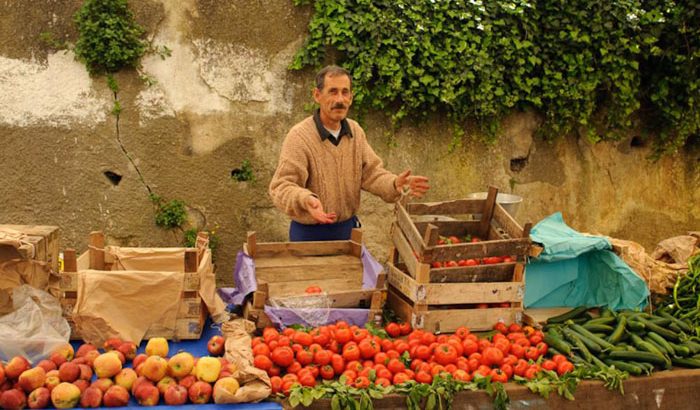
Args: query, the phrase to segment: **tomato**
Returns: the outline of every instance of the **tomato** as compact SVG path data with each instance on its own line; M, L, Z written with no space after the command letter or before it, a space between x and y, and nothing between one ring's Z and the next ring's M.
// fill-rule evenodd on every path
M359 361L354 360L347 363L345 368L347 369L345 370L350 370L354 371L358 373L362 371L364 367Z
M272 366L273 364L270 358L266 355L256 355L254 358L254 363L253 361L254 366L260 369L265 370L269 370Z
M302 350L301 350L296 353L296 360L303 366L305 366L309 364L313 361L314 355L310 351Z
M429 347L424 345L418 345L416 349L415 353L416 354L411 356L417 358L419 359L426 360L430 359L431 352Z
M444 266L449 268L453 267L457 267L459 266L457 262L453 260L452 260L445 262Z
M442 267L442 263L438 261L434 261L434 263L433 261L431 265L432 267L433 268L440 268Z
M385 388L390 386L391 384L390 378L378 377L374 382L375 385L385 387Z
M462 340L463 340L467 337L466 336L470 334L470 329L465 326L461 326L456 329L454 334Z
M529 380L534 379L539 371L538 369L533 367L529 367L524 373L524 377Z
M292 387L299 384L299 382L297 381L283 381L281 388L282 393L286 395L289 395Z
M251 341L251 347L254 347L258 345L259 344L263 343L263 341L262 337L257 336L259 337L254 337Z
M294 361L291 365L287 367L287 372L290 373L295 374L302 369L303 366L297 361Z
M344 346L342 355L345 360L348 361L359 360L361 355L360 350L357 345L358 344L348 344Z
M446 343L448 339L448 336L445 334L441 334L436 336L436 342L439 343Z
M412 330L410 323L404 322L399 324L400 330L400 334L403 336L408 335Z
M268 327L263 330L263 340L267 343L268 343L273 340L275 340L279 337L279 333L276 329L271 327Z
M291 346L291 339L287 336L282 335L277 338L278 346Z
M514 374L518 375L519 376L524 376L525 373L529 366L528 362L520 358L514 367Z
M468 359L468 363L469 371L473 372L477 370L477 369L480 365L480 361L477 359Z
M468 360L467 359L463 357L459 357L457 360L457 368L460 369L465 370L469 370Z
M506 257L504 257L502 261L504 263L510 263L515 262L515 259L511 258L513 257L508 256Z
M513 323L508 326L508 332L511 333L521 332L522 330L521 326L516 323Z
M352 332L353 336L353 341L357 342L355 343L360 343L362 340L366 339L369 335L369 331L366 329L360 329L358 328Z
M364 339L359 342L358 346L360 350L361 357L365 359L375 358L373 357L380 351L379 347L374 340L368 339Z
M295 375L297 374L287 373L289 374L285 374L282 378L283 382L290 381L298 382L298 377Z
M480 374L483 376L488 376L490 373L492 369L489 366L485 365L480 365L476 370L475 372Z
M310 294L315 294L322 293L322 289L318 286L313 285L306 288L305 293Z
M495 324L494 323L493 329L501 333L502 334L506 334L508 331L508 329L504 322L500 322L500 321Z
M362 376L358 376L355 380L353 386L356 388L365 388L369 387L370 383L370 381L368 377Z
M330 341L330 334L326 331L320 331L319 329L315 329L310 332L311 336L312 334L312 339L313 343L315 343L321 346L327 346Z
M434 364L430 370L430 373L434 376L436 376L446 371L445 367L441 366L443 365L435 364L435 366Z
M482 361L485 365L490 366L494 365L499 366L503 363L504 356L503 352L499 349L495 347L489 347L483 350L483 357Z
M351 331L347 328L340 328L335 331L335 332L334 336L338 343L343 344L347 343L348 342L352 339L352 335Z
M432 383L433 376L429 373L424 371L418 371L415 376L415 380L420 383L428 384Z
M424 332L421 337L421 342L425 345L429 345L435 342L436 342L436 336L431 332Z
M254 346L253 345L252 351L254 356L260 355L269 356L271 352L269 346L264 343L260 343Z
M471 381L472 377L467 371L461 369L457 369L453 374L454 379L458 381L466 382Z
M560 376L566 373L571 372L574 370L574 366L571 362L567 361L561 361L557 366L556 372L557 370L557 372Z
M336 339L332 339L327 345L327 349L333 353L337 353L339 350L339 344Z
M387 352L390 350L392 350L394 347L394 343L392 340L388 339L383 339L380 341L381 349L382 351Z
M538 344L537 342L536 348L541 356L547 355L546 354L548 350L548 346L547 344L543 342L539 342Z
M281 373L281 368L273 364L267 371L268 375L271 377L275 376L279 376Z
M318 365L321 366L327 365L331 362L332 354L330 351L326 350L318 350L313 356L313 362Z
M401 335L401 331L400 327L397 323L393 322L389 322L385 327L385 330L390 337L395 338Z
M467 338L462 343L463 350L463 354L464 356L468 356L478 351L479 350L479 346L476 342L472 340Z
M524 357L525 355L525 347L516 343L512 343L510 347L510 354L520 359Z
M457 261L458 266L462 267L467 266L468 266L467 264L467 260L465 259L461 259Z
M394 374L404 371L406 368L403 362L397 359L391 359L387 364L387 368Z
M456 362L458 356L455 347L447 343L441 343L435 350L435 361L441 365L445 365Z
M557 363L552 360L544 360L542 363L542 368L549 371L553 371L557 369Z
M457 355L457 357L461 357L463 355L464 351L461 341L458 337L452 336L448 338L447 343L454 347L456 351Z
M526 337L524 333L520 332L511 332L506 336L508 340L513 341L515 341L519 339L524 338Z
M505 383L508 381L508 375L500 369L492 369L490 373L491 379L492 382L496 382Z
M532 345L536 345L541 342L542 342L543 338L543 337L536 333L535 333L528 338L531 344Z
M394 348L399 355L403 354L404 352L409 350L409 346L406 342L402 341L398 341L394 344Z
M504 357L503 364L507 364L514 365L517 363L518 359L517 357L511 354L508 354Z
M565 355L559 354L554 354L552 358L553 361L558 364L560 363L568 360Z
M479 347L479 351L483 352L485 348L492 347L492 343L487 339L480 339L477 343Z
M525 357L530 360L536 361L539 358L540 354L537 348L533 346L531 346L526 348L525 353Z
M273 363L281 367L287 367L293 363L294 359L294 352L290 347L286 346L281 346L274 349L271 354L271 358Z
M482 241L481 240L481 239L475 236L471 236L473 237L471 238L470 242L474 243Z
M412 379L405 373L398 373L393 376L393 380L392 381L394 385L396 385L404 383Z
M335 375L335 371L331 365L325 365L320 368L319 372L322 379L327 380L333 379Z
M357 377L357 373L351 370L345 370L341 375L342 378L344 376L346 379L346 383L351 384L352 384Z
M393 377L393 373L389 370L386 368L382 368L378 370L376 370L376 377L379 378L391 379Z
M341 355L337 354L333 354L331 358L331 366L333 367L335 374L341 374L345 369L345 361L343 357Z
M498 348L500 350L504 353L504 355L509 353L511 343L507 340L505 338L494 343L494 347Z
M302 386L309 387L313 387L316 385L316 381L315 377L311 374L309 373L305 373L299 378L299 382Z
M456 370L457 370L457 366L453 363L452 363L445 365L445 371L451 374Z
M270 378L272 390L272 394L275 394L282 391L282 380L279 376L274 376Z
M531 346L530 342L528 338L523 337L523 338L516 339L514 343L524 347L527 348Z

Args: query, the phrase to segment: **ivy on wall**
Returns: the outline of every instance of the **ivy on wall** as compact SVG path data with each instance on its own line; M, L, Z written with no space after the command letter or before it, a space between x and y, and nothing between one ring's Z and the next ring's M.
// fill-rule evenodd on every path
M355 103L361 108L389 111L395 124L407 117L420 119L435 111L445 112L457 125L474 117L481 125L487 139L495 139L496 126L503 115L515 109L534 108L543 114L545 122L541 130L544 137L552 139L576 129L593 141L617 139L633 125L640 112L650 120L645 123L655 137L657 154L673 152L700 131L700 81L698 76L700 51L700 11L696 4L666 0L542 0L480 1L401 0L383 1L357 0L315 0L307 41L296 54L290 67L296 70L324 63L329 48L339 51L339 62L353 74ZM297 6L309 4L310 0L294 0Z

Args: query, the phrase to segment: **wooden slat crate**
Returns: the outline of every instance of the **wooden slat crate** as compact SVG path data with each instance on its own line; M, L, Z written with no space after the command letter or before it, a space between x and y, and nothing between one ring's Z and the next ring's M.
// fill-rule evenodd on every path
M243 251L254 259L258 289L244 307L244 317L255 322L259 329L273 324L264 312L265 304L272 298L281 298L305 295L305 290L310 286L319 286L329 299L331 309L358 308L368 309L370 320L376 322L380 321L385 295L384 287L387 274L382 273L378 276L376 289L362 289L363 267L361 257L362 230L354 229L350 240L340 241L306 242L257 242L255 233L250 231Z
M404 320L411 322L414 327L435 331L450 332L461 326L467 326L474 330L487 330L498 320L507 322L520 321L522 316L522 300L524 292L524 263L530 247L529 233L531 224L526 224L523 229L496 201L497 190L491 187L486 199L465 199L435 203L397 204L397 221L393 224L391 233L394 246L388 268L388 288L387 304ZM472 259L481 260L494 256L512 258L506 262L468 266L443 267L445 262ZM461 238L468 235L480 237L482 241L437 245L440 237L456 236ZM455 219L460 215L465 215L470 219ZM481 215L481 219L475 219L473 215Z
M165 328L155 322L148 330L143 338L162 337L174 340L181 340L200 339L208 314L207 308L198 292L200 283L198 268L205 254L212 252L208 247L207 233L199 233L197 240L197 247L185 250L182 268L184 272L183 289L180 298L175 330ZM75 327L71 318L73 309L76 303L78 286L77 281L79 271L90 269L107 271L117 270L109 254L105 254L104 247L104 236L102 232L91 232L89 249L78 258L74 249L65 249L64 254L64 271L60 273L60 287L61 295L60 300L64 315L71 326L71 340L80 340L81 336ZM153 248L156 252L163 248Z
M21 232L27 235L27 240L34 245L35 253L33 258L23 249L19 250L20 256L25 259L34 259L38 261L47 262L53 272L59 272L59 228L55 226L26 225L0 224L0 231L4 228Z

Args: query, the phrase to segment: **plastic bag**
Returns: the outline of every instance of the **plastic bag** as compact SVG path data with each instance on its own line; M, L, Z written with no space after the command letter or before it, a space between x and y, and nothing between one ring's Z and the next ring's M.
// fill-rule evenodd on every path
M62 309L57 299L48 293L28 285L22 285L17 287L12 291L13 311L0 317L0 358L6 361L15 356L25 356L32 364L47 357L56 346L68 343L71 331L68 323L62 315Z
M331 301L326 292L315 294L308 294L301 296L293 296L277 298L270 298L268 302L269 305L276 308L286 308L297 314L304 322L312 327L318 327L327 324L331 306Z

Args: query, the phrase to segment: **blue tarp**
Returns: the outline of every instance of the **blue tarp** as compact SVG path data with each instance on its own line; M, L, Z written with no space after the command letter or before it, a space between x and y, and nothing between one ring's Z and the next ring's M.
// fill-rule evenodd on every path
M612 252L610 243L605 237L583 235L566 225L561 214L558 212L547 217L534 226L531 232L531 240L544 246L544 251L536 258L531 259L526 268L524 305L528 308L570 306L598 306L607 305L613 310L641 308L646 305L649 291L645 283L628 265Z

